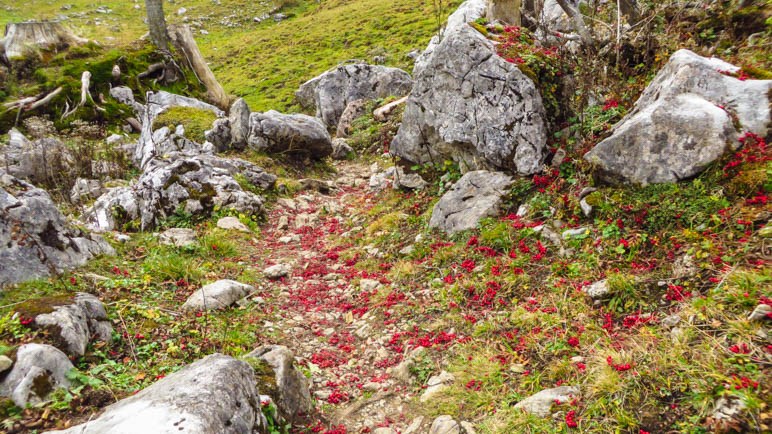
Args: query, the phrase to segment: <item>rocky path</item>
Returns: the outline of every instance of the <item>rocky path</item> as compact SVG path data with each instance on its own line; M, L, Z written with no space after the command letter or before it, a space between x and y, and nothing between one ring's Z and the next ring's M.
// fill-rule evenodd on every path
M409 380L404 364L394 371L412 345L402 345L409 333L408 318L393 315L392 306L412 302L393 288L383 274L359 271L356 266L359 260L378 257L380 253L374 247L356 246L366 220L362 213L377 200L368 190L369 169L360 163L338 163L338 177L330 186L302 191L292 199L279 199L262 231L253 261L266 267L265 276L274 280L265 290L265 310L273 317L264 326L281 337L276 342L291 347L302 363L306 363L312 373L312 391L322 412L333 430L326 432L369 432L380 427L382 432L414 432L422 421L410 419L407 402L419 390L397 379ZM414 431L405 430L413 421Z

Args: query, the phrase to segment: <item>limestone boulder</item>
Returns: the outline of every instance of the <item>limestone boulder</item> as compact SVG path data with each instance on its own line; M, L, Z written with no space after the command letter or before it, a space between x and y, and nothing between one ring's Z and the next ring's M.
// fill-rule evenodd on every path
M88 260L103 254L114 254L112 247L101 237L88 234L70 225L56 206L47 192L0 170L0 264L14 264L0 267L0 286L24 281L85 265Z
M473 171L466 174L446 193L442 197L433 210L429 225L451 234L464 230L475 229L482 218L498 215L500 205L509 188L513 181L511 177L501 172Z
M66 388L70 386L70 382L67 378L67 373L74 368L67 356L56 348L51 346L31 343L23 345L18 348L12 368L5 375L0 382L0 396L8 397L18 406L23 408L28 404L35 404L43 402L48 394L57 388Z
M649 85L636 103L634 109L615 125L611 135L586 154L585 159L597 166L599 176L607 182L645 184L675 182L694 177L727 152L735 150L741 145L738 139L747 131L763 136L769 132L770 108L769 94L772 89L772 80L741 80L730 75L739 71L738 67L714 58L705 58L687 50L678 50Z
M507 169L526 176L541 170L546 148L546 115L540 94L533 81L519 70L517 66L498 56L494 44L472 27L465 24L448 31L426 60L426 65L415 76L415 84L406 104L401 126L390 147L390 152L410 162L422 164L445 159L456 161L464 169Z
M21 132L14 128L8 132L9 139L7 144L0 145L0 166L11 175L38 185L45 182L52 182L62 176L62 171L67 171L75 165L74 157L67 147L60 141L54 138L42 138L32 141L28 140Z
M93 341L111 342L113 329L103 304L96 296L86 293L78 293L74 296L68 297L50 297L30 300L19 306L17 310L22 316L33 320L32 328L47 330L51 343L69 356L78 357L85 355L88 344Z
M295 366L295 359L293 354L287 347L278 345L270 345L256 349L245 357L261 360L268 364L274 373L278 396L272 396L283 418L292 423L299 423L306 420L315 407L309 389L309 381Z
M577 397L580 391L577 387L567 386L561 386L555 388L543 390L517 403L514 408L519 409L528 413L541 417L547 417L550 413L552 405L558 401L562 403L566 403Z
M139 218L141 230L149 230L156 226L159 221L175 213L180 208L195 216L208 216L215 208L230 209L249 214L260 214L263 209L263 198L249 191L245 191L234 177L239 173L254 185L260 187L271 187L276 178L254 165L242 160L224 159L218 156L204 154L189 156L173 154L166 159L155 158L149 161L144 172L133 186L113 189L99 198L92 207L84 212L83 219L92 230L99 231L113 230L123 224Z
M271 153L282 153L313 157L319 159L326 157L332 153L332 140L324 124L317 118L301 114L283 114L272 110L264 113L252 113L249 120L250 130L247 141L249 146L254 149Z
M352 102L358 100L370 100L392 96L403 96L409 93L413 84L411 77L408 73L400 69L378 65L372 65L365 63L353 63L338 66L303 84L296 94L298 101L308 108L315 107L317 115L328 128L335 128L347 106Z
M205 434L256 434L265 432L267 423L261 411L260 396L255 385L254 370L246 363L221 354L212 354L158 381L145 389L106 408L102 414L83 424L59 431L49 431L50 434L75 434L98 433L125 434L145 433L170 434L183 432Z

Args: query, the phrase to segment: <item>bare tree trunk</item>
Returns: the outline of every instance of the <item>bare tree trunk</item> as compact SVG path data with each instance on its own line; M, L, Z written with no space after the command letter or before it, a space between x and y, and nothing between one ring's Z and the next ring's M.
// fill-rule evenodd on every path
M491 0L487 10L487 17L489 21L498 21L516 26L521 26L521 15L520 11L521 7L521 0Z
M170 33L174 45L177 50L184 55L187 62L198 78L205 86L207 90L207 98L210 103L226 111L229 106L229 99L226 93L212 72L199 50L192 33L188 26L175 26Z
M583 43L587 47L593 47L595 44L594 39L591 34L585 23L582 15L578 8L572 3L566 0L556 0L557 2L564 11L571 19L574 28L581 38Z
M149 30L152 43L160 50L165 51L169 49L169 38L163 8L163 0L145 0Z

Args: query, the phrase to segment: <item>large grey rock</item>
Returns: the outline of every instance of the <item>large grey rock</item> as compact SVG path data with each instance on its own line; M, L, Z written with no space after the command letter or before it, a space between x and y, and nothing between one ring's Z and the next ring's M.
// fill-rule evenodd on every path
M670 59L667 65L660 71L637 101L634 109L614 127L610 136L585 155L585 159L597 165L602 179L611 182L629 182L641 184L674 182L695 176L729 150L735 150L740 144L738 140L740 132L749 131L764 136L769 132L770 114L769 92L772 87L772 80L740 80L720 72L737 72L739 68L715 58L705 58L687 50L679 50Z
M69 169L75 165L74 157L65 145L57 139L51 138L43 138L32 141L28 140L22 133L14 128L8 132L10 142L0 147L0 168L6 169L9 174L36 184L53 181L64 175L59 172Z
M87 234L69 225L50 197L48 193L26 182L9 175L0 170L0 265L0 286L24 281L50 275L53 270L59 272L81 266L94 257L103 254L114 254L114 250L101 237Z
M508 193L508 188L513 182L512 178L505 174L499 172L473 171L466 174L446 193L434 207L430 221L430 227L438 228L448 233L452 233L476 228L479 221L483 218L497 215L503 196Z
M204 286L190 295L182 307L183 310L190 311L200 311L224 309L255 291L254 287L231 280L224 279Z
M569 402L579 394L579 390L577 387L565 386L561 386L555 388L543 390L517 403L514 408L519 409L531 414L541 417L545 417L550 415L552 405L559 401L563 403Z
M398 189L402 188L410 190L419 190L429 185L418 173L405 173L401 167L395 166L388 168L384 171L375 173L369 178L369 186L371 190L378 192L390 187L394 189Z
M16 405L23 408L28 404L36 404L42 402L51 391L58 388L68 388L71 384L65 375L74 367L66 355L53 346L30 343L19 347L16 353L16 360L12 368L0 382L0 396L11 398Z
M284 153L310 156L318 159L326 157L332 153L332 140L323 123L317 118L301 114L283 114L272 110L264 113L251 113L250 118L250 132L248 138L248 145L257 150L273 153Z
M295 97L297 101L303 108L308 109L315 109L315 97L316 89L323 75L320 75L309 80L303 83L295 93Z
M401 126L390 147L390 152L413 163L425 163L445 159L457 161L461 166L472 170L493 168L514 170L523 175L536 173L540 170L544 159L546 140L545 112L540 95L533 81L521 72L517 66L499 57L492 42L469 25L464 25L445 35L444 39L434 48L426 66L415 77L415 84L406 105Z
M417 77L428 65L431 58L433 57L434 51L440 43L445 37L454 33L476 20L485 16L488 3L488 0L466 0L450 15L440 35L435 35L430 41L426 49L416 57L413 72L413 77Z
M238 98L232 105L230 109L229 118L231 133L232 147L239 150L244 149L247 145L247 140L250 130L249 125L250 109L246 102L241 98Z
M107 407L101 415L86 423L61 431L48 431L52 434L133 434L137 433L176 434L180 432L206 434L257 434L266 430L266 422L261 412L260 398L255 385L254 372L248 364L225 355L212 354L162 379L138 393Z
M20 306L18 310L21 314L26 316L25 307L29 306L31 311L41 311L44 312L33 316L33 326L48 331L52 344L70 356L79 357L84 355L89 342L95 340L111 343L113 329L103 304L97 297L87 293L78 293L73 297L65 298L55 297L31 300Z
M156 92L148 92L146 97L148 106L153 113L158 114L172 107L186 107L210 111L219 117L224 117L225 113L217 107L194 98L183 96L160 90Z
M335 128L348 104L357 100L369 100L391 96L403 96L409 93L413 84L409 74L399 69L377 65L371 65L364 63L355 63L338 66L303 84L296 93L296 97L307 108L313 94L313 103L316 109L317 116L330 128Z
M297 370L294 364L295 360L293 353L285 346L269 345L257 349L245 357L263 360L271 367L274 372L278 395L273 397L283 417L290 422L300 422L309 415L314 408L314 404L309 391L309 382L303 374Z
M199 216L209 215L215 208L232 209L249 214L259 214L263 208L263 198L243 189L233 176L241 174L254 185L262 188L272 186L276 178L254 165L243 160L227 159L212 155L182 156L172 154L168 159L153 158L148 164L144 172L133 186L113 189L98 199L93 206L84 212L83 219L92 230L101 231L113 230L120 225L139 218L141 229L148 230L156 226L159 221L173 214L181 208L192 214Z

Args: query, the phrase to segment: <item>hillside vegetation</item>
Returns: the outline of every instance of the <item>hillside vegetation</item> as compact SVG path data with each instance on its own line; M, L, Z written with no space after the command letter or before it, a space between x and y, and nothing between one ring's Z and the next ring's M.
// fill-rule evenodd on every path
M644 185L602 183L596 167L582 157L612 133L612 127L631 113L641 93L676 51L685 47L703 56L715 56L743 68L730 76L742 81L772 79L772 6L769 2L669 2L641 1L650 15L617 46L611 43L594 50L542 47L533 31L476 20L469 25L494 43L499 56L533 81L545 103L548 156L537 174L514 177L496 214L482 219L475 228L450 235L429 226L435 206L466 169L451 159L415 165L388 153L403 119L403 106L380 120L372 112L396 97L368 101L346 140L354 151L339 161L233 148L221 155L253 162L278 177L275 188L261 189L241 173L234 176L239 188L265 198L264 214L239 212L217 206L205 217L180 206L147 231L139 231L139 218L122 222L104 237L117 252L58 275L13 285L0 291L0 356L14 357L19 345L53 340L51 331L34 327L33 318L77 292L93 293L104 303L113 332L111 343L91 342L83 357L73 357L72 388L54 390L49 401L22 408L0 398L0 431L16 434L65 429L96 418L101 410L216 352L241 359L261 345L285 344L297 355L297 369L310 380L314 412L293 425L279 421L273 404L264 404L271 434L300 433L404 433L416 420L421 434L442 414L470 424L476 433L760 433L772 430L772 250L772 154L767 137L747 133L697 175L675 183ZM412 71L411 50L422 50L461 0L278 0L274 3L237 0L178 0L164 2L169 22L192 24L200 48L226 91L247 101L253 111L301 112L293 96L299 85L345 60L384 57L385 64ZM119 64L134 95L161 89L201 98L205 89L190 75L169 86L134 77L161 58L142 37L144 2L31 0L0 4L0 20L55 19L61 13L77 34L100 42L60 53L43 53L0 79L0 103L62 87L66 90L42 110L19 117L21 131L59 137L78 158L37 184L50 192L66 215L78 218L94 199L78 204L68 198L75 179L92 175L92 159L107 163L113 172L99 180L107 187L132 185L143 174L117 146L104 142L109 133L120 133L128 144L140 135L121 131L132 110L107 98L102 111L83 106L73 118L61 119L63 109L79 97L81 71L93 72L92 94L109 94L113 64ZM223 278L254 286L254 291L226 309L190 312L180 306L200 287ZM200 143L216 117L212 111L176 107L155 118L154 128L184 126L186 138ZM549 402L546 418L524 412L515 405L541 391L562 386L576 388L570 399ZM397 165L427 181L424 189L378 187L377 177ZM616 2L593 2L587 20L598 34L609 35L615 26ZM192 229L195 241L182 247L163 243L161 233L172 228ZM274 393L277 385L264 365L255 364L259 392ZM435 375L453 378L430 399L421 399ZM0 112L0 134L17 123L17 111ZM217 226L222 217L233 217L246 227L234 231ZM286 273L269 279L267 267L285 264Z

